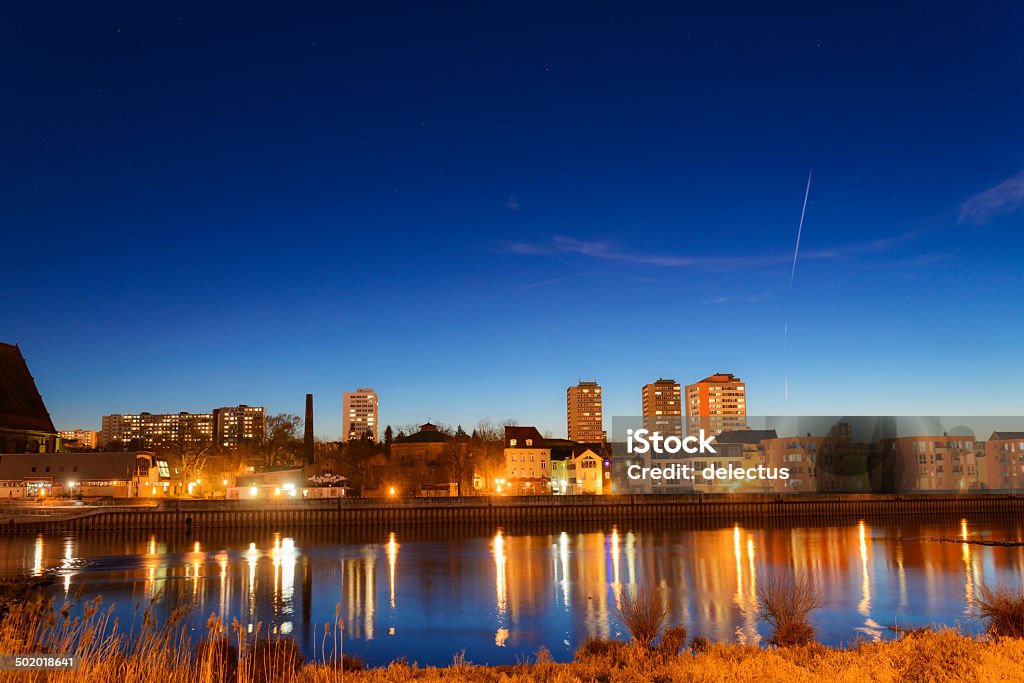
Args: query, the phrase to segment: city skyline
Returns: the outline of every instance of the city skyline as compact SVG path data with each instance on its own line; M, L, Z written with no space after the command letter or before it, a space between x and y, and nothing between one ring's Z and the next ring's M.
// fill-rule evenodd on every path
M0 308L0 340L22 345L57 426L96 429L99 414L247 403L301 416L303 394L315 393L318 436L340 438L341 390L369 385L388 399L383 424L514 419L560 435L564 428L564 389L583 376L597 378L606 391L605 415L637 415L637 388L661 376L691 382L724 368L754 387L747 414L1024 414L1019 346L1024 327L1020 250L1024 245L1024 75L1023 16L1015 3L996 2L977 12L896 4L881 19L867 8L838 11L810 3L783 14L752 2L744 8L630 7L584 3L524 6L512 13L490 6L318 7L311 18L253 9L242 23L233 11L213 7L14 8L3 49L19 67L11 77L2 200L10 246Z

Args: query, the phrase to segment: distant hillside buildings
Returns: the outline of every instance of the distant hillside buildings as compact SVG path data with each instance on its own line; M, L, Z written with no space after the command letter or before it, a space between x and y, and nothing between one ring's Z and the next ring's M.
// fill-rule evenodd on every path
M371 388L360 388L353 392L343 392L343 418L342 441L357 440L367 438L373 441L377 441L379 436L378 397L375 391Z

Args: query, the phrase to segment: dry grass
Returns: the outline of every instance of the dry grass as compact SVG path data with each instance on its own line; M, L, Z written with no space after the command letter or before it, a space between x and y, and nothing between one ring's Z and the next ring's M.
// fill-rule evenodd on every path
M981 618L987 622L989 634L996 637L1024 638L1024 589L1018 588L1014 590L1003 586L998 586L994 588L981 584L978 588L976 595L976 610Z
M346 657L342 668L340 619L325 628L313 662L304 662L293 641L255 630L251 635L236 623L226 627L216 616L208 619L206 639L193 646L186 620L191 607L183 607L159 622L151 605L138 613L129 626L120 625L99 599L86 604L78 617L66 606L59 608L39 601L13 607L0 623L0 652L74 654L82 664L77 672L0 672L0 681L84 681L99 683L250 683L256 681L296 681L300 683L357 683L466 681L503 683L600 681L623 683L657 681L818 681L860 683L867 681L1021 681L1024 668L1024 639L1004 636L979 640L951 630L917 632L890 643L861 643L850 649L835 649L816 644L768 649L732 644L711 643L695 637L693 649L684 647L686 632L679 627L667 629L656 650L638 641L590 641L581 647L572 663L555 663L543 649L533 661L506 667L476 666L459 654L450 667L422 668L402 662L376 669L363 669L361 663Z
M640 583L633 592L623 591L617 611L618 616L629 632L635 642L644 648L649 649L661 630L668 615L668 608L662 594L657 588L646 583Z
M769 575L759 583L757 591L759 606L758 616L772 628L771 644L781 647L806 645L814 642L816 630L810 621L810 612L824 605L818 586L809 575L797 575L786 573Z

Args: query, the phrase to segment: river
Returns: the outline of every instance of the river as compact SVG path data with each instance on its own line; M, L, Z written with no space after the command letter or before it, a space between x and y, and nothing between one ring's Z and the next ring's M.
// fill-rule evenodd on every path
M972 632L980 627L974 616L974 599L979 583L1019 586L1024 580L1024 548L938 542L934 538L1024 542L1024 519L1009 517L859 519L761 524L706 525L684 522L571 525L366 527L135 532L0 537L0 570L8 575L56 570L58 579L51 590L58 602L80 595L79 602L101 594L125 625L153 600L156 614L164 616L183 601L196 604L188 620L195 639L203 636L211 612L237 619L242 629L294 636L307 657L319 657L324 624L334 622L337 608L344 624L344 651L376 665L401 657L423 664L444 665L460 652L475 663L510 664L546 647L556 660L567 660L586 638L626 637L615 613L620 594L643 581L662 591L670 607L669 622L684 624L691 634L719 641L756 643L767 633L756 617L758 582L775 572L812 572L826 601L813 617L821 641L831 645L894 636L891 626L955 625Z

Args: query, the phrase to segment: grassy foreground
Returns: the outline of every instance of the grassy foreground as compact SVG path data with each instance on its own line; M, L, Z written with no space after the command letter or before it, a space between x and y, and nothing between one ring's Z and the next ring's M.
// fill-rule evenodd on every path
M137 612L131 624L120 624L99 597L75 611L68 605L56 607L35 590L5 605L0 622L0 653L74 655L80 661L77 671L27 672L0 671L0 681L86 681L98 683L261 683L273 681L296 681L300 683L414 681L530 682L767 681L820 681L862 683L869 681L1024 681L1024 592L989 591L981 615L988 623L988 636L970 637L952 629L909 631L896 640L876 643L861 642L841 650L813 642L814 631L805 618L815 600L797 596L798 583L767 590L761 597L763 618L774 627L771 647L710 643L699 637L687 642L683 627L663 628L665 606L643 590L625 598L620 617L633 635L633 641L591 641L581 646L572 662L556 664L542 648L531 661L504 667L477 666L457 656L450 666L422 668L402 662L367 670L358 659L342 655L343 624L340 618L321 627L312 662L305 662L294 641L225 623L213 615L208 619L206 637L195 645L186 618L192 609L185 605L163 620L155 619L153 606Z
M751 646L713 644L697 654L687 651L667 657L634 645L621 644L605 654L580 654L572 663L553 663L542 651L535 661L508 667L476 666L458 659L447 668L420 668L403 663L367 670L343 670L335 665L314 664L260 667L224 670L208 657L186 656L172 648L125 657L87 658L79 671L42 673L0 672L0 681L86 681L100 683L126 683L156 681L163 683L212 683L216 681L290 681L314 683L345 681L351 683L397 681L531 682L536 681L564 682L589 681L615 682L702 681L821 681L861 683L868 681L928 682L933 681L1019 681L1024 679L1024 639L978 641L951 630L917 632L895 641L865 644L844 651L819 645L764 649Z

